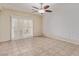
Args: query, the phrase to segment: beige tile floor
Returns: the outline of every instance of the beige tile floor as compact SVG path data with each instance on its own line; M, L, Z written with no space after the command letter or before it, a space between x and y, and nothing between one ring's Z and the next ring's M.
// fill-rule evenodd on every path
M55 39L51 39L44 37L33 37L35 38L23 39L17 40L4 42L0 43L0 56L79 56L79 46L74 44L62 41Z

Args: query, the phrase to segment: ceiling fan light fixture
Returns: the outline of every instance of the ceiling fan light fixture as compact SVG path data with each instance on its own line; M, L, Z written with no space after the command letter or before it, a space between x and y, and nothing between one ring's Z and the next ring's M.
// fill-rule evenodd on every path
M34 10L34 12L37 12L42 15L43 14L52 12L53 11L47 8L51 7L48 5L44 5L44 7L42 2L40 8L33 6Z
M45 10L41 9L42 10L38 10L39 13L45 13Z

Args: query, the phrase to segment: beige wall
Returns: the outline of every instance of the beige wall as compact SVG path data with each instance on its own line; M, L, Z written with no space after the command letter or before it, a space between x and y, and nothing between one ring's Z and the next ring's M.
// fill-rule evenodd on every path
M8 16L6 16L6 15L1 13L0 18L0 42L10 40L10 28L9 25L10 27L10 22Z
M8 10L4 10L0 12L0 42L10 40L10 31L11 23L10 16L20 16L31 17L33 19L33 23L34 27L33 28L33 32L34 36L38 36L42 35L42 17L38 15L34 15L30 13L28 13L17 11Z

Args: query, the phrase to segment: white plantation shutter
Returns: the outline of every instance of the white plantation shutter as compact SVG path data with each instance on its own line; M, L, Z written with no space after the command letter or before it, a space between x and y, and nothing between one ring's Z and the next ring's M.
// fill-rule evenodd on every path
M12 18L11 16L12 24L12 39L20 39L27 38L33 36L33 20L27 17L14 16Z

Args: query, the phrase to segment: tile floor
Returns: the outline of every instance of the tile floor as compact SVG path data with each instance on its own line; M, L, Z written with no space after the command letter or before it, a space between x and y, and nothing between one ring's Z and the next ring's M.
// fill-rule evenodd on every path
M23 39L17 40L4 42L0 43L0 56L79 56L79 46L74 44L62 41L55 39L51 39L44 37L33 37L35 38Z

